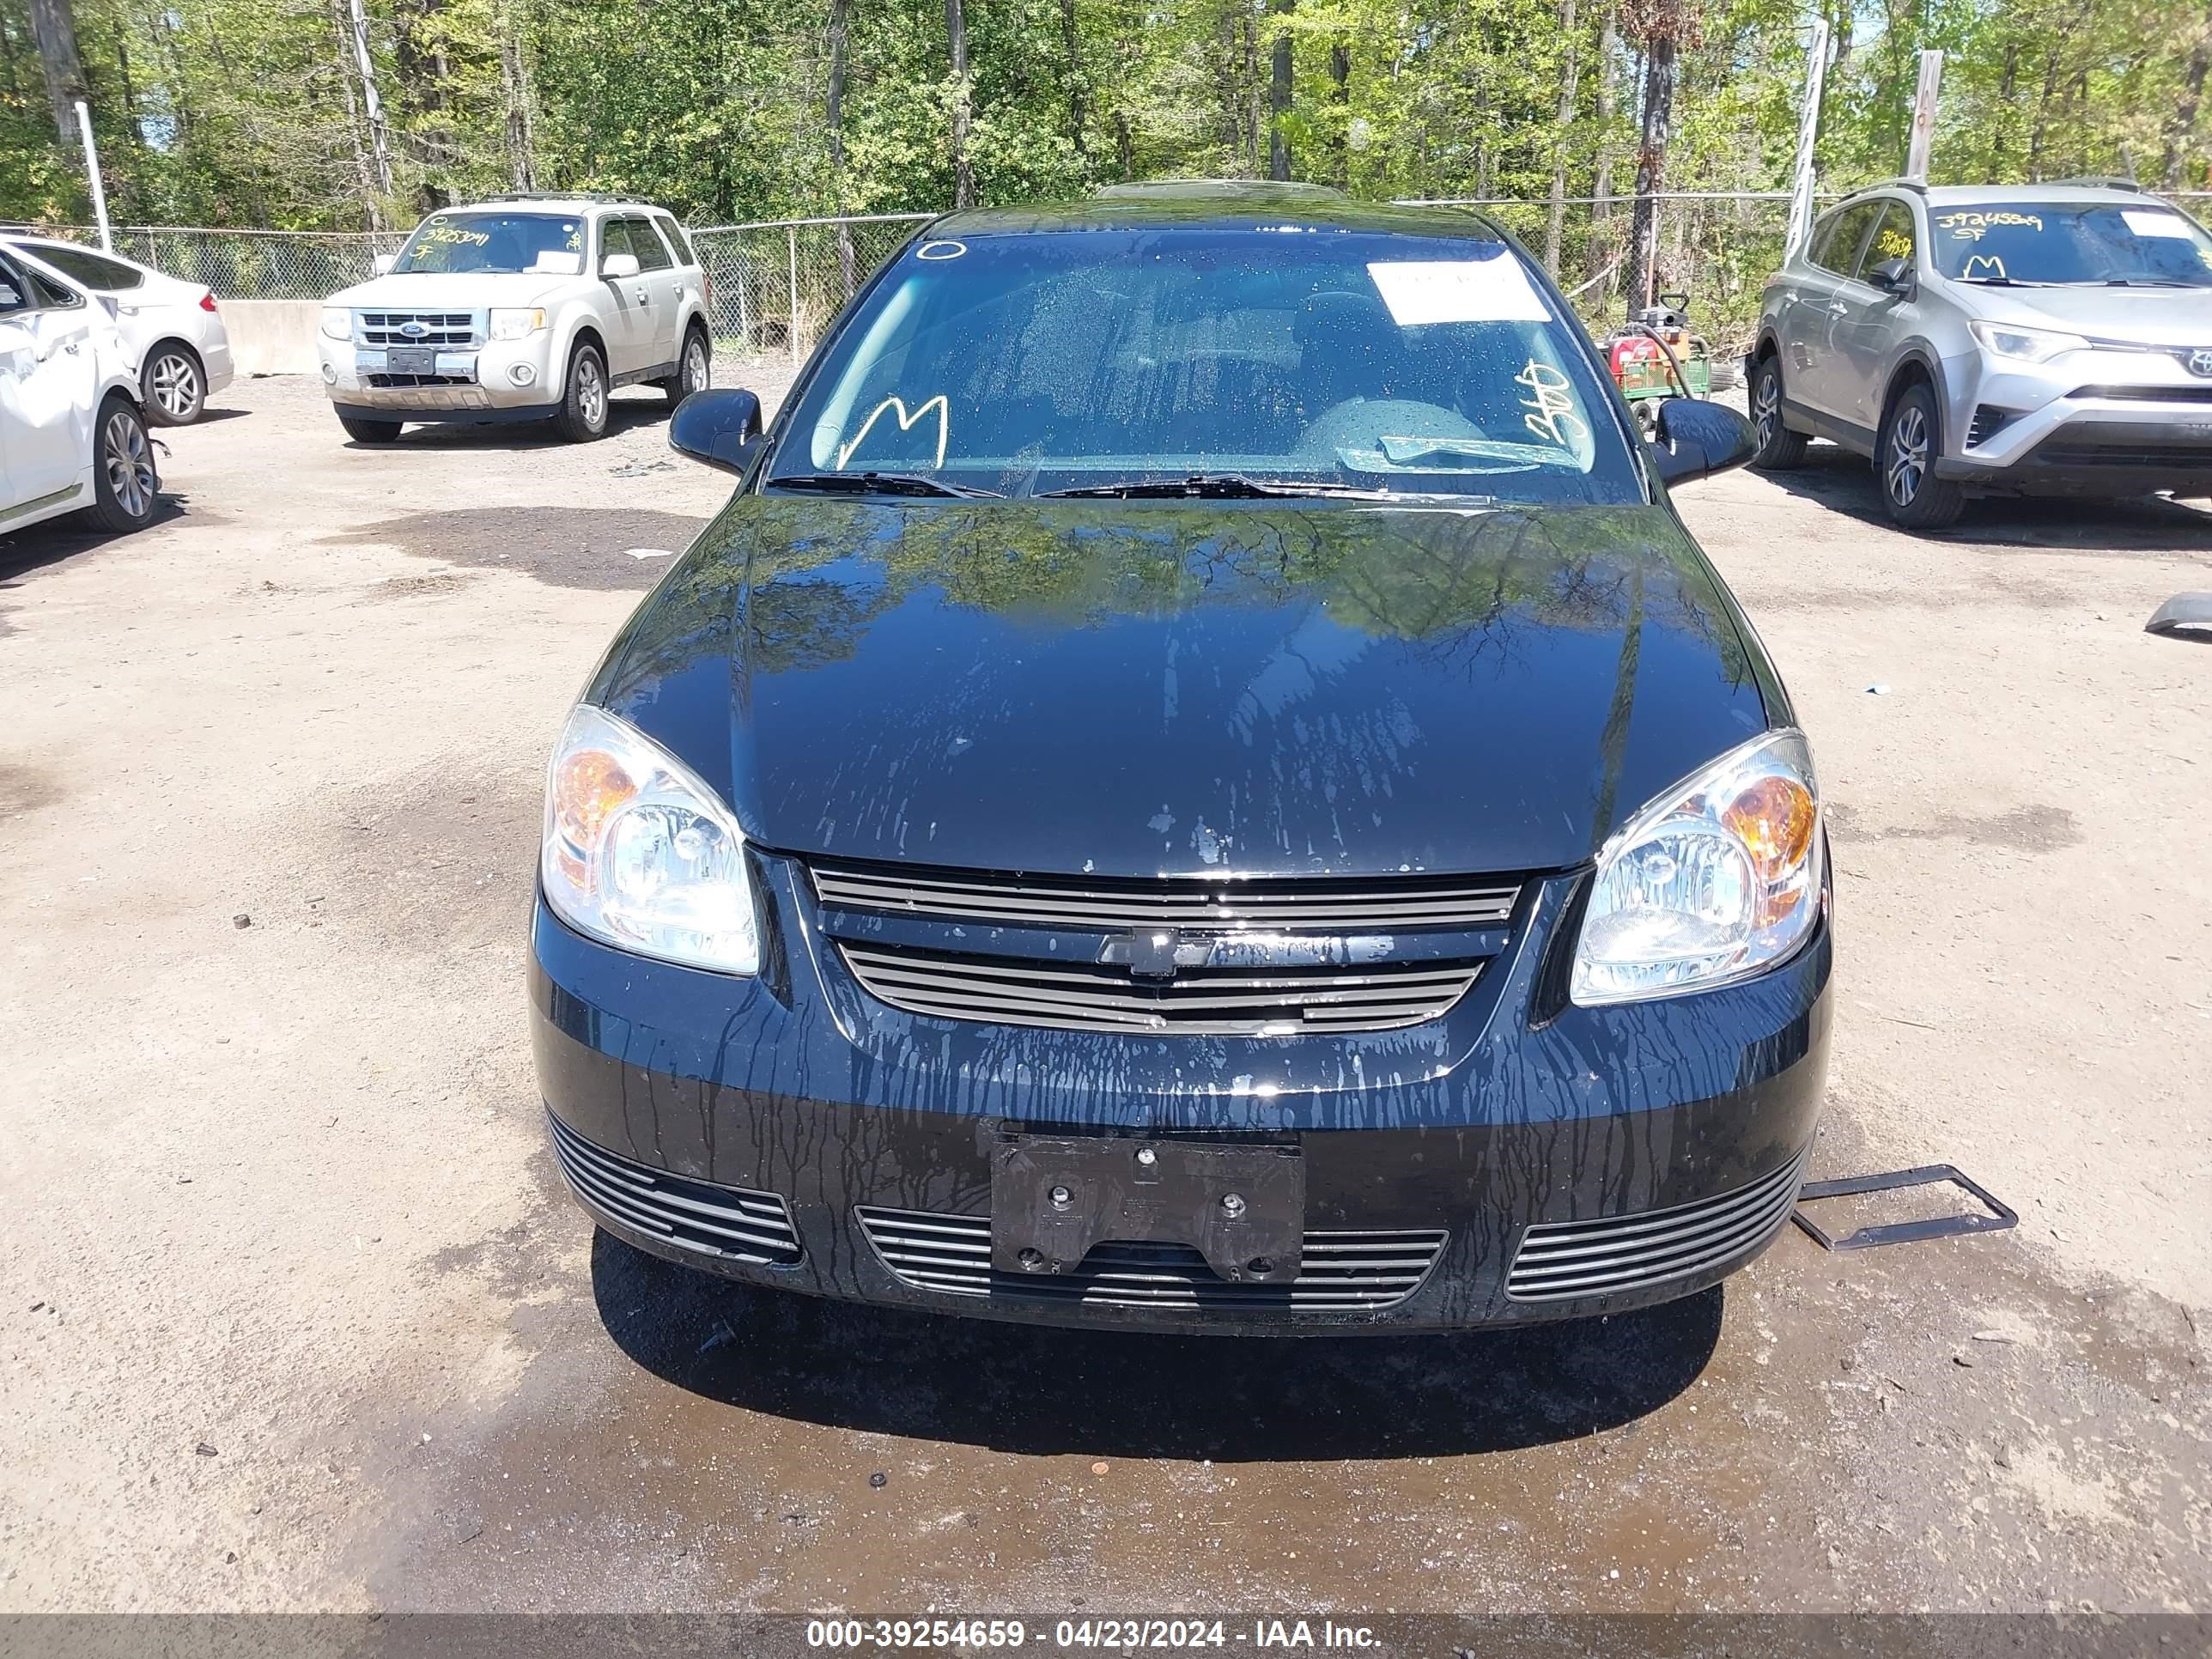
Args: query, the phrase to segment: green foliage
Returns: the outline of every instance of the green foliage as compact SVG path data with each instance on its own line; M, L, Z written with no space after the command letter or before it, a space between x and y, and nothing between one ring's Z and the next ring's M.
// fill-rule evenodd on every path
M391 180L382 182L343 0L74 0L79 44L118 222L334 228L408 224L427 208L514 183L639 192L699 222L941 207L952 198L951 107L944 0L851 0L839 168L826 125L830 0L363 0ZM1281 122L1295 173L1372 196L1501 196L1541 203L1561 162L1568 196L1589 195L1601 177L1625 194L1633 165L1640 70L1632 42L1650 0L1577 0L1571 30L1552 0L969 0L972 163L980 199L1001 204L1060 198L1120 177L1264 173L1271 132L1269 58L1279 37L1292 43L1293 98ZM1839 187L1899 170L1921 46L1948 52L1936 177L2006 179L2094 172L2207 185L2206 114L2186 85L2212 16L2195 0L1873 0L1832 13L1838 43L1820 139L1824 184ZM1804 66L1802 0L1672 0L1691 24L1665 183L1678 190L1773 190L1787 186ZM27 0L0 0L0 217L82 222L88 213L76 153L54 134ZM1677 211L1662 225L1662 266L1724 311L1738 305L1779 249L1780 209L1718 207ZM1601 270L1623 233L1617 216L1577 207L1563 213L1561 270L1571 278ZM1540 206L1510 216L1517 231L1540 245L1547 216ZM1558 121L1560 80L1571 54L1577 70L1573 117Z

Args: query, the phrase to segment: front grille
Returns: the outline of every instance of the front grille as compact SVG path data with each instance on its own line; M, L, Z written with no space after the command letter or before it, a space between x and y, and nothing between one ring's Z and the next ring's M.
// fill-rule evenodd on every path
M467 347L478 344L474 313L363 311L360 319L363 344L380 347L398 346ZM402 331L405 324L420 324L424 332L410 335Z
M2072 398L2172 403L2212 404L2212 386L2086 386L2075 388L2069 395Z
M789 1265L801 1259L799 1242L786 1202L780 1195L696 1182L648 1168L592 1145L549 1113L556 1155L570 1185L587 1206L634 1229L700 1254L752 1264Z
M366 378L371 386L381 389L393 389L472 386L477 384L472 376L465 374L400 374L384 373L371 373Z
M885 949L846 942L842 946L846 962L862 987L880 1000L908 1012L940 1018L1077 1030L1212 1035L1379 1030L1417 1024L1443 1013L1473 985L1483 964L1387 963L1356 969L1206 969L1181 972L1171 981L1148 984L1109 967Z
M1735 1257L1764 1243L1785 1223L1797 1195L1805 1156L1802 1152L1770 1175L1731 1193L1689 1205L1592 1220L1533 1225L1526 1231L1508 1275L1507 1295L1516 1301L1547 1301L1629 1291L1690 1275Z
M1287 1284L1237 1284L1218 1279L1198 1251L1184 1245L1112 1241L1096 1246L1074 1273L1055 1275L1005 1273L991 1268L991 1224L988 1218L858 1206L854 1216L880 1260L894 1276L911 1288L963 1296L1047 1300L1091 1306L1194 1311L1263 1310L1324 1313L1382 1310L1403 1301L1416 1290L1439 1255L1448 1236L1443 1230L1309 1231L1304 1237L1299 1277Z
M947 1019L1105 1032L1273 1036L1394 1030L1439 1018L1465 994L1503 945L1519 891L1517 884L1461 877L1310 880L1103 880L817 865L810 870L830 933L855 981L876 1000L910 1013ZM1167 959L1139 963L1152 950Z
M955 872L914 873L816 865L811 873L824 905L998 921L1005 925L1081 929L1172 925L1255 931L1373 934L1413 927L1498 926L1509 919L1518 891L1517 884L1451 878L1411 878L1387 882L1333 879L1229 881L1074 882L1045 877L1000 880Z

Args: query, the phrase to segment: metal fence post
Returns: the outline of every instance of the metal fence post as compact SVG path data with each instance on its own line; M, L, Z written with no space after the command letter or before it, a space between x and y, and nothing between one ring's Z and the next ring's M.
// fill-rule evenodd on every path
M797 228L795 225L787 228L789 258L789 313L787 332L791 360L795 366L799 361L799 297L797 255Z

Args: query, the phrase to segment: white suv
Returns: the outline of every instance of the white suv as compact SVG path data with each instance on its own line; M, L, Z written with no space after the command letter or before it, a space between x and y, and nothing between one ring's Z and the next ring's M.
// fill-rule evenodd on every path
M581 442L606 432L611 390L644 382L663 388L672 405L711 383L707 280L686 235L670 214L650 205L599 198L516 196L442 210L426 218L376 278L331 296L321 314L320 371L343 428L360 443L392 441L406 422L473 422L550 420L563 437Z

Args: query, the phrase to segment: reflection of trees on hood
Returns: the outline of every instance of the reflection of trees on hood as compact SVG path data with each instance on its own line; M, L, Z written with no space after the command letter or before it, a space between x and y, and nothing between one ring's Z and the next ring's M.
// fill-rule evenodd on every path
M1692 632L1712 645L1730 682L1741 683L1749 669L1708 569L1672 521L1654 508L1580 507L1527 511L1232 507L1212 504L899 504L766 497L733 501L708 534L722 550L687 558L632 624L617 678L627 684L683 669L706 650L727 650L733 623L744 628L744 672L766 676L845 659L877 618L933 589L945 604L1051 628L1100 626L1123 618L1166 618L1218 605L1252 608L1320 605L1340 626L1468 661L1512 659L1516 632L1529 628L1613 634L1650 622Z

